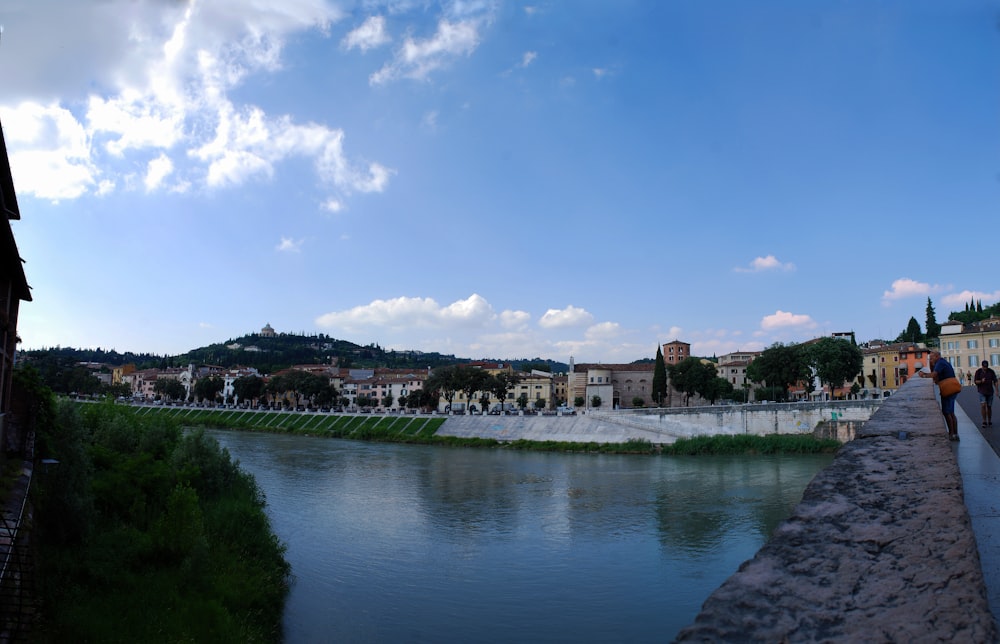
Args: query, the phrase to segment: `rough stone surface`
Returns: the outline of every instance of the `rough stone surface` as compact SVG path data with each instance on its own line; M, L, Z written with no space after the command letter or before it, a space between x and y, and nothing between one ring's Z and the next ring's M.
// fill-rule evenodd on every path
M998 627L989 608L976 542L963 494L961 477L929 380L911 379L871 417L856 438L841 449L832 464L813 478L792 516L780 526L767 544L706 600L694 623L677 634L677 642L997 642ZM908 431L908 438L899 439L899 431Z

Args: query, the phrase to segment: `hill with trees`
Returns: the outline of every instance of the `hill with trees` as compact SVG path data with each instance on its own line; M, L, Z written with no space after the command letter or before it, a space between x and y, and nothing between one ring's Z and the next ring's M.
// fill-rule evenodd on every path
M207 364L225 367L244 366L256 368L261 374L270 374L297 364L334 364L347 368L373 368L378 367L423 369L472 362L472 358L460 358L453 355L433 352L386 350L377 344L359 345L349 341L336 339L324 334L313 335L281 333L270 336L253 333L171 356L98 349L76 349L63 347L25 351L21 353L44 373L62 373L66 378L75 373L75 365L82 362L100 363L115 366L134 364L138 369L180 367L190 364ZM510 360L487 358L488 361L511 363L518 369L540 369L556 373L568 371L568 364L536 357ZM65 389L83 391L80 386Z

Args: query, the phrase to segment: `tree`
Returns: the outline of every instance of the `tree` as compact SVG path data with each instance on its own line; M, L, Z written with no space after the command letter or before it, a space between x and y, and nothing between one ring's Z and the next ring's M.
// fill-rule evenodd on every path
M204 401L214 402L224 387L224 381L218 375L205 378L200 378L195 382L194 389L194 393L196 397Z
M177 400L182 400L185 396L186 392L182 383L173 378L158 378L155 382L153 388L154 393L158 394L162 397L165 397L168 401Z
M644 407L645 403L644 399L640 396L634 396L632 400L632 406L635 408L639 408Z
M661 348L658 344L655 359L652 383L652 399L656 402L658 406L662 406L667 393L667 378L665 364Z
M907 327L896 339L897 342L909 342L916 343L924 341L924 335L921 331L919 324L915 318L911 317L909 320Z
M490 374L478 368L462 367L464 366L458 365L455 370L457 388L462 391L469 407L471 407L475 393L481 391L488 391L491 378Z
M714 365L705 363L694 357L689 357L679 363L670 366L669 370L671 383L674 389L685 394L685 404L689 403L691 397L697 394L708 399L707 395L712 393L712 380L716 378L716 370Z
M602 400L600 396L598 395L593 395L591 401L591 407L595 408L599 408L602 404Z
M708 381L706 389L700 394L705 398L709 400L710 404L714 405L717 399L731 398L734 392L734 385L726 379L721 377L715 377Z
M517 401L518 406L522 411L528 406L528 397L527 393L522 393L518 396Z
M940 336L940 326L936 320L935 310L932 304L930 297L927 298L925 327L927 339L936 338Z
M490 392L488 389L481 393L479 400L480 404L480 411L486 414L489 410Z
M252 403L262 397L266 390L266 385L261 377L254 375L237 377L233 383L233 389L238 403L245 401Z
M841 386L848 381L853 381L862 368L863 356L859 348L843 340L825 336L809 347L809 353L810 361L820 382L829 386L832 398L834 389Z
M490 382L490 390L498 400L502 411L506 402L508 394L511 388L519 382L519 377L513 374L504 372L495 375Z
M786 400L789 387L798 382L808 379L810 375L808 361L800 345L785 345L779 342L764 350L761 355L754 359L747 368L747 377L752 381L759 384L764 383L769 387L778 387L781 392L780 400Z
M425 382L423 389L434 396L435 400L439 397L444 397L446 400L449 411L456 392L461 389L461 384L460 380L461 374L456 374L458 367L457 365L449 365L435 368Z

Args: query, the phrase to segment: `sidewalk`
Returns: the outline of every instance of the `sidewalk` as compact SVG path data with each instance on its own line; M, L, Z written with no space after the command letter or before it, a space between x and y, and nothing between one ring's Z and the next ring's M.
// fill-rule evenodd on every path
M975 534L991 611L1000 620L1000 455L1000 406L994 410L998 415L992 428L981 428L981 416L976 387L965 387L959 395L956 411L960 441L951 445L955 451L963 482L964 496ZM942 419L942 432L946 431Z

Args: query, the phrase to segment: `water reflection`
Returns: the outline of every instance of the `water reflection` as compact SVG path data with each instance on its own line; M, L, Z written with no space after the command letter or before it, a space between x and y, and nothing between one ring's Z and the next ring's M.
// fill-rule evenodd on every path
M831 457L674 458L556 454L375 444L304 437L212 432L258 481L267 496L274 527L286 544L296 579L286 611L285 634L288 642L337 641L664 641L692 620L705 597L752 555L797 502L806 483Z

